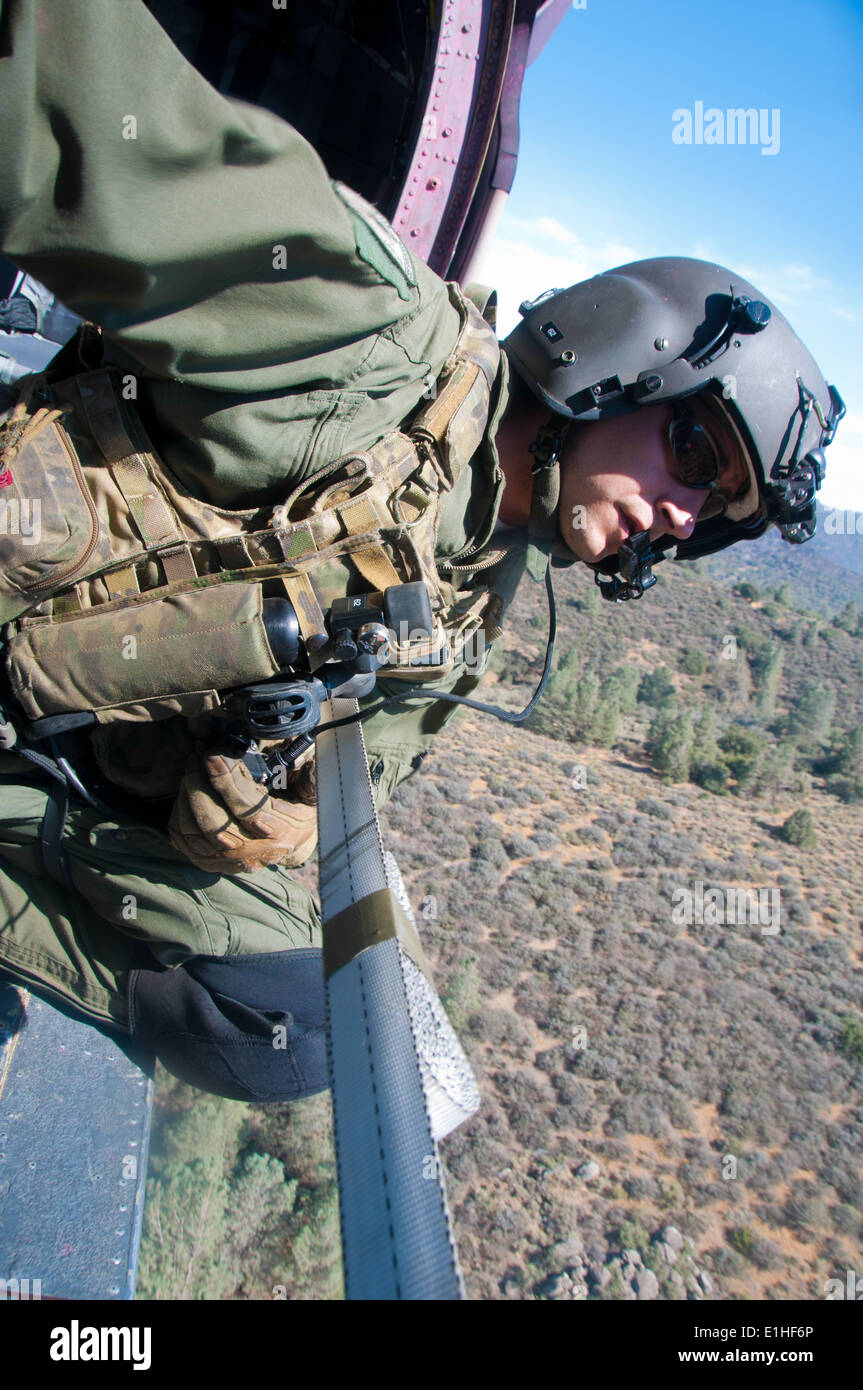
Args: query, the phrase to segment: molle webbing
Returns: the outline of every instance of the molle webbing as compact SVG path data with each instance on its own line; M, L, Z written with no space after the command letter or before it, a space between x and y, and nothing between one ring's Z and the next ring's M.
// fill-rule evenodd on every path
M421 580L429 590L436 626L433 649L450 648L449 662L417 667L401 645L395 650L406 671L387 667L387 674L427 680L441 679L453 668L452 647L482 624L482 616L456 604L454 590L437 574L435 551L440 501L459 478L483 438L500 353L495 336L453 286L463 317L462 337L429 396L401 431L391 432L371 448L330 462L299 483L281 506L230 511L193 497L156 455L131 404L122 399L119 377L110 368L85 372L52 387L52 415L27 415L26 405L8 425L19 441L12 473L42 480L43 539L30 550L15 537L0 535L0 560L8 560L0 586L0 621L6 621L9 682L29 719L91 708L100 720L165 717L179 708L211 708L224 688L269 678L278 672L263 625L263 596L286 592L296 611L310 666L315 670L331 654L324 616L335 597Z

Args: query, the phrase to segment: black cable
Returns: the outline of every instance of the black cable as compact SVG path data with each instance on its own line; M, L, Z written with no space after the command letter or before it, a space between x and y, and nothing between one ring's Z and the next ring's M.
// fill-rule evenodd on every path
M418 688L414 688L379 701L366 709L319 726L311 731L314 735L367 719L382 709L411 698L420 698L428 702L442 701L462 705L494 716L510 724L519 725L525 722L535 708L547 684L551 669L556 635L556 612L550 564L545 577L549 609L549 632L543 672L538 686L527 706L522 711L514 713L493 705L448 693Z

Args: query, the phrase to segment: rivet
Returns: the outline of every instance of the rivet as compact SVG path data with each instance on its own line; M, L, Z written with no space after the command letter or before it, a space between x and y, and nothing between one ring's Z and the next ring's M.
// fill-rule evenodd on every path
M659 335L654 342L654 346L657 351L663 351L667 349L669 345L668 339Z

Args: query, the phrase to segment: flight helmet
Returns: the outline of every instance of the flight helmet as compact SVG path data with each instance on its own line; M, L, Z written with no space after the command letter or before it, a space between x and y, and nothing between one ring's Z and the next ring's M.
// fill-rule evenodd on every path
M511 366L538 399L548 406L552 415L533 445L535 474L559 467L560 452L570 423L595 421L661 403L673 405L694 461L693 486L700 459L698 428L686 423L686 399L699 395L699 415L709 435L709 414L719 415L740 445L749 471L749 483L732 498L703 509L691 536L682 542L668 536L652 541L646 531L630 537L616 554L592 566L605 598L636 598L655 581L650 567L676 544L675 560L690 560L762 534L773 524L791 544L810 540L816 525L815 494L825 477L825 451L846 408L782 313L746 280L720 265L690 258L664 257L628 263L564 290L552 290L520 306L522 320L503 342Z

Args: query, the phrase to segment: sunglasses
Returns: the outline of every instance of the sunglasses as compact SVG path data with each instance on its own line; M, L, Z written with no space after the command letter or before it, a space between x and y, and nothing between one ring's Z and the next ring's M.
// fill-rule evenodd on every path
M698 512L698 520L702 521L722 515L730 498L718 490L720 478L722 454L709 430L683 401L673 404L673 415L668 430L673 462L673 474L685 487L709 490L709 495Z

